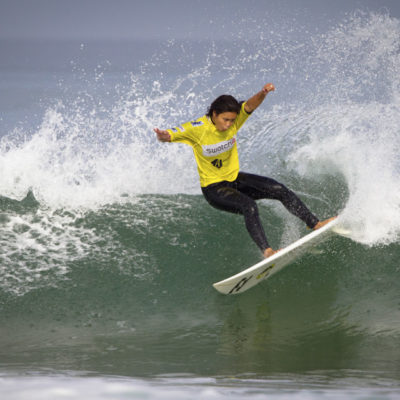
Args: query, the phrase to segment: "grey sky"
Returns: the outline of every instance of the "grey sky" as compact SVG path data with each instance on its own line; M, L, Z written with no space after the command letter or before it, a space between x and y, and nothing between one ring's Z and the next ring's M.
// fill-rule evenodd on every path
M162 38L168 39L183 38L223 38L235 31L237 21L247 19L253 23L279 20L285 18L294 20L311 27L323 28L327 20L333 21L343 18L344 14L359 9L377 11L387 10L391 16L400 18L400 0L394 0L139 0L0 0L0 39L24 39L28 38L41 39L74 39L78 40L107 39Z

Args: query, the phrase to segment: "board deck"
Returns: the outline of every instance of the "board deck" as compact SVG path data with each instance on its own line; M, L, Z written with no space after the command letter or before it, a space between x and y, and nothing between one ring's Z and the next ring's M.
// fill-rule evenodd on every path
M302 253L322 240L326 239L330 233L336 233L344 236L347 232L342 228L338 226L338 219L334 219L321 228L306 235L277 253L265 259L251 267L237 274L219 282L213 284L214 288L222 294L236 294L241 293L247 290L281 270L285 266L292 262Z

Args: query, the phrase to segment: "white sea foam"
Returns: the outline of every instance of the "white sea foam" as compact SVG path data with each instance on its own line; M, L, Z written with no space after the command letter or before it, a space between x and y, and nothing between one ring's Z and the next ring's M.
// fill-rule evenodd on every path
M2 250L0 257L0 273L2 277L0 285L1 289L19 295L26 293L33 288L56 285L58 281L65 279L65 275L68 271L68 263L84 256L90 250L90 244L94 242L96 237L93 231L76 225L76 220L80 218L78 214L72 215L68 213L53 212L49 210L38 209L35 213L29 213L22 215L8 214L5 218L1 227L0 246Z
M216 400L229 398L234 399L250 398L255 400L268 398L274 400L278 400L289 397L297 400L326 398L332 400L342 400L350 397L354 399L374 398L391 399L398 399L398 382L388 379L379 378L379 384L372 385L370 377L358 371L346 371L345 378L331 377L328 384L321 370L319 374L299 375L281 374L264 379L248 374L246 378L236 377L227 377L210 378L198 377L187 374L180 376L169 375L144 380L119 377L82 377L71 372L65 376L58 374L47 376L32 371L32 376L0 376L1 387L0 393L8 399L17 400L24 399L28 397L34 400L75 399L123 399L127 398L136 399L157 399L166 400L195 399Z
M342 174L348 187L349 196L341 216L344 223L350 226L354 240L371 245L392 243L398 240L400 233L400 195L399 162L398 154L399 144L398 128L400 121L400 110L392 105L369 104L367 105L354 105L326 110L319 110L318 114L327 117L318 127L314 127L308 144L303 146L293 155L292 160L297 164L297 168L301 173L314 176L321 174Z
M370 245L388 244L398 241L400 236L400 163L399 155L400 145L400 99L398 93L400 72L399 61L400 35L400 25L399 20L380 15L372 15L367 18L356 17L348 24L335 29L326 36L320 46L319 53L333 61L326 71L326 78L319 85L316 100L321 100L321 105L312 107L303 114L302 119L308 125L307 142L291 155L298 170L317 177L319 172L337 174L341 174L346 181L349 197L342 213L342 221L350 226L355 240ZM330 98L325 95L330 92Z
M143 134L138 137L139 128L135 126L135 107L132 111L130 127L123 126L127 122L122 122L123 128L128 130L129 140L125 140L117 129L107 126L109 121L86 119L77 124L73 116L65 115L62 109L49 109L45 116L42 124L34 135L24 142L10 148L3 139L3 147L9 148L1 153L0 164L2 176L0 183L0 192L3 196L20 200L31 190L40 202L53 208L64 207L87 207L92 208L100 205L124 201L123 195L131 195L149 193L175 193L184 190L184 184L171 185L172 181L183 182L178 177L185 169L185 175L190 175L194 178L194 166L189 157L176 157L181 148L158 146L150 128ZM171 159L178 160L172 167Z

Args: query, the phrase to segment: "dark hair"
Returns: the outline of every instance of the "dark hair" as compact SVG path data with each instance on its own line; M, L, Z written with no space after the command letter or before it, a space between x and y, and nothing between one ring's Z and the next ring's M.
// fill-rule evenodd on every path
M212 117L214 110L217 115L218 115L225 112L234 112L238 114L240 113L242 103L238 102L233 96L229 95L222 95L220 96L214 100L208 109L207 116Z

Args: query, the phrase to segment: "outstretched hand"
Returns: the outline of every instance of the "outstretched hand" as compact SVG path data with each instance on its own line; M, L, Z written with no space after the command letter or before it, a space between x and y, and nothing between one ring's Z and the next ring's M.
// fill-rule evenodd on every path
M158 128L154 128L153 130L157 135L157 139L162 142L169 142L171 141L171 137L168 131L166 130L162 130Z
M270 92L270 91L274 91L275 90L275 86L271 83L267 83L262 89L262 92L266 94Z
M268 83L264 85L262 89L250 98L247 101L245 105L245 111L249 113L253 112L264 100L267 94L270 92L275 90L275 86L271 83Z

